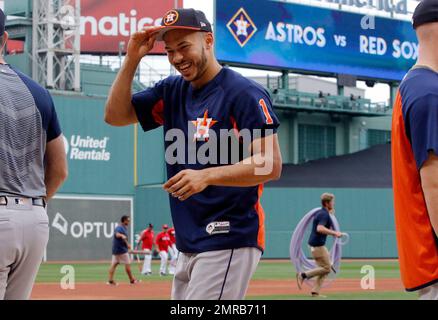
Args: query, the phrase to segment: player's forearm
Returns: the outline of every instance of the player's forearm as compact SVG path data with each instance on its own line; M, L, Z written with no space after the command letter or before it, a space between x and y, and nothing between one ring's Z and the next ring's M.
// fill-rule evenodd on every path
M420 170L421 184L424 196L426 203L427 209L431 223L436 235L438 236L438 156L431 152L430 152L427 159Z
M266 157L259 153L233 165L223 166L204 169L207 176L208 185L239 187L246 187L255 186L268 181L277 179L280 177L281 169L281 161L272 157Z
M438 183L435 179L434 181L429 181L431 182L424 184L423 182L423 191L425 198L426 203L429 216L431 223L436 235L438 236Z
M45 178L46 194L46 199L51 199L67 178L68 174L67 164L67 160L65 158L65 154L57 159L57 163L54 163L52 158L46 157L45 175L44 180Z
M325 234L328 235L332 236L336 236L336 232L332 230L330 230L328 229Z
M67 171L61 170L54 168L54 170L50 169L46 170L45 175L46 195L46 199L50 199L54 196L57 191L61 186L66 179L67 177Z
M335 236L336 234L336 232L323 226L319 225L317 228L317 232L322 234L327 235Z
M46 199L52 198L56 192L67 178L68 174L68 168L65 149L64 144L63 136L60 134L57 138L53 139L47 143L44 158L44 175L45 173L44 180L46 188Z
M105 121L110 124L116 126L122 126L130 124L134 111L131 103L132 95L132 85L137 67L140 61L136 59L127 56L124 61L120 70L110 90L105 109Z

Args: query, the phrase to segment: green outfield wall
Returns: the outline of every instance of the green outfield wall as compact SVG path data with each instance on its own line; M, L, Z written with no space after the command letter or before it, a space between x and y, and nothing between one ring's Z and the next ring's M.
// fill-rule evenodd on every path
M397 251L394 227L392 197L392 189L333 189L327 188L321 189L305 188L301 189L289 188L265 188L262 201L266 216L265 222L266 226L266 245L265 258L285 258L289 257L290 240L294 229L303 216L310 210L319 206L319 197L324 192L333 192L336 196L336 216L343 231L350 234L350 242L342 248L344 257L357 258L397 258ZM134 207L136 213L134 232L137 233L149 223L153 223L158 228L164 223L171 223L169 203L167 193L159 186L136 187Z
M60 95L53 93L53 98L65 140L69 170L69 176L59 193L84 194L122 195L132 195L134 191L134 127L112 127L104 122L104 109L105 99L80 95Z
M103 121L105 98L97 96L87 96L83 94L58 94L54 92L53 97L65 139L70 176L58 194L86 196L93 195L134 197L134 234L138 234L148 223L153 223L157 230L163 223L172 224L167 194L162 190L161 184L166 180L162 127L144 134L140 126L116 127L109 126ZM290 241L294 228L305 213L319 205L318 200L322 192L333 192L336 196L336 214L343 230L350 234L350 243L343 248L345 257L358 258L397 258L393 216L392 189L352 189L272 188L266 187L262 199L262 203L266 213L266 258L288 258ZM286 137L280 135L280 145L288 144ZM285 136L290 131L287 127L287 121L283 121Z

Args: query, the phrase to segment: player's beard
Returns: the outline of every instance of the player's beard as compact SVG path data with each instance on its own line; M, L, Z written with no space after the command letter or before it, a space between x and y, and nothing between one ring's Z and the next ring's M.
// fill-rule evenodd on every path
M196 72L195 78L191 81L196 81L202 78L205 74L207 70L207 62L208 64L206 53L205 55L205 50L203 47L202 49L200 62L196 63L197 74Z
M3 34L1 37L0 35L0 59L3 59L5 46L6 42Z
M207 70L208 61L206 53L204 48L202 48L200 59L197 61L193 61L192 63L192 67L194 70L194 75L188 78L184 79L191 82L197 81L202 78L205 74Z

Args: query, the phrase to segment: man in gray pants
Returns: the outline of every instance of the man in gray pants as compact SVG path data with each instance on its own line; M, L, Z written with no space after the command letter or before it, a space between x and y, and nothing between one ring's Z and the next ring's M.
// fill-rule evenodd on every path
M48 91L23 74L6 63L3 58L3 52L9 35L4 31L5 21L5 14L0 9L0 175L0 299L29 299L31 292L48 240L49 232L48 217L46 211L46 201L53 196L67 176L67 167L64 146L60 128L52 100Z

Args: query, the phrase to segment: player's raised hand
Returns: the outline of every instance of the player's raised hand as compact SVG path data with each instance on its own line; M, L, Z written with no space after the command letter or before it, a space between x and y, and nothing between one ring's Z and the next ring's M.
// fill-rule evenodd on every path
M127 56L131 58L135 59L139 61L140 60L151 51L155 43L157 32L163 27L159 26L152 27L147 27L131 35L130 39L128 43L127 52Z

